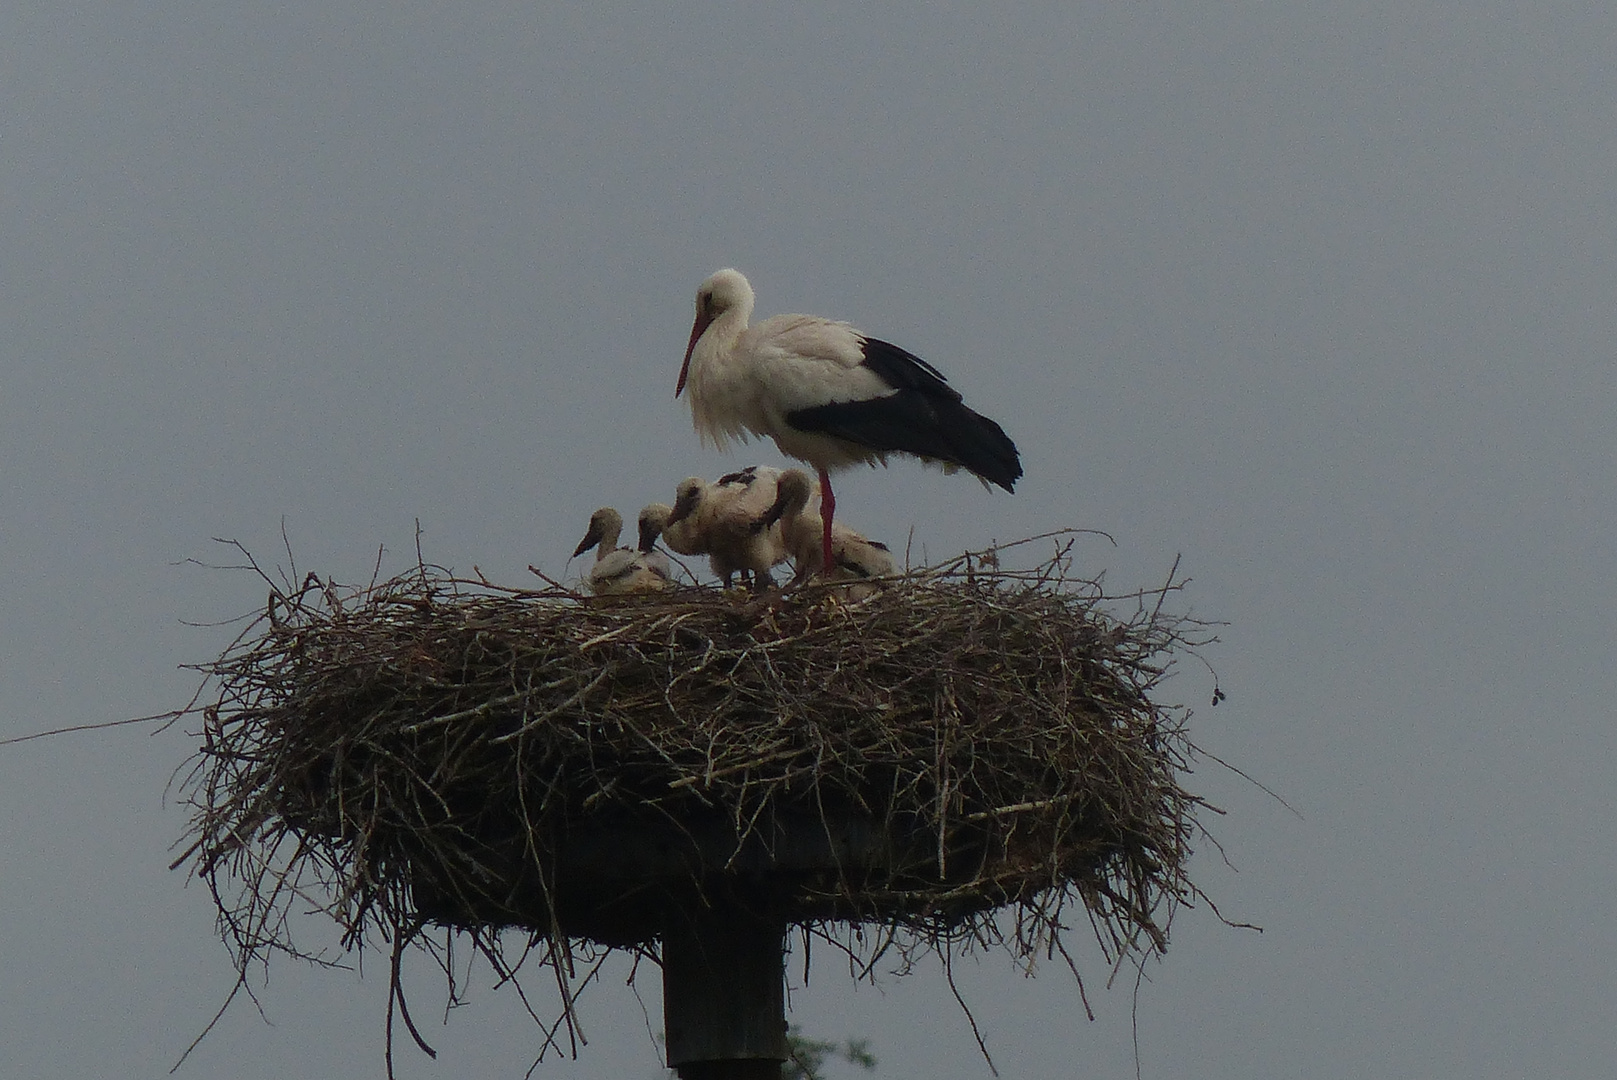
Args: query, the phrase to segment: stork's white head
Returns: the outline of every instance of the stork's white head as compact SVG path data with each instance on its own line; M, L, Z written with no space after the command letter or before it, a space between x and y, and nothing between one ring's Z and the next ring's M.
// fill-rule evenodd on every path
M755 295L745 276L733 268L724 268L711 275L698 290L697 299L698 312L705 307L716 317L735 308L744 308L749 315L755 300Z
M756 296L746 278L738 271L731 268L724 268L709 276L701 285L696 295L696 316L676 388L676 398L681 394L687 380L692 353L701 337L714 322L728 315L731 322L744 329L750 316Z

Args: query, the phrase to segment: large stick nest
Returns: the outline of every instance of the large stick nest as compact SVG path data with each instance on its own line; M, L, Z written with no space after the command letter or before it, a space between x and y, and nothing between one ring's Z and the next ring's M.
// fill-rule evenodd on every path
M785 922L825 928L834 920L881 927L864 948L1000 941L1024 957L1059 947L1067 911L1080 901L1110 960L1164 948L1171 910L1196 894L1185 872L1200 802L1180 785L1191 759L1182 710L1152 699L1174 653L1207 641L1202 624L1164 614L1162 598L1178 584L1118 599L1071 575L1067 541L1029 571L1005 571L992 551L908 575L858 603L818 585L753 597L698 588L644 597L581 598L559 586L511 591L423 565L396 579L343 588L312 576L274 589L267 609L206 672L211 678L199 756L186 784L194 814L183 858L213 888L226 938L243 964L296 946L291 916L314 908L336 920L349 947L386 939L396 951L433 924L472 931L476 941L503 927L524 927L560 968L569 943L643 948L679 905L719 896ZM1014 931L993 913L1013 904Z

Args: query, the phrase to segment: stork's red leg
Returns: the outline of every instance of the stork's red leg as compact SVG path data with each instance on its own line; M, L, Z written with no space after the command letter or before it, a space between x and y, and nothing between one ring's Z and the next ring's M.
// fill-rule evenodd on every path
M832 525L835 503L828 472L823 466L818 469L822 495L821 502L821 511L823 530L822 559L822 574L829 576L833 567L832 556Z

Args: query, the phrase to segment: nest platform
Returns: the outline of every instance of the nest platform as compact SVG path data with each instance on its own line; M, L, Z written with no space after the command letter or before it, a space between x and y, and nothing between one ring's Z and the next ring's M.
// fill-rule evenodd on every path
M584 598L562 588L506 589L423 565L394 579L345 588L313 577L275 589L266 610L206 672L211 680L198 753L185 785L194 816L182 859L214 890L226 939L245 960L295 949L293 912L326 911L350 945L407 941L433 925L480 934L518 927L537 939L643 949L696 908L743 909L774 925L872 924L935 946L997 937L1023 956L1054 945L1077 901L1110 958L1164 948L1170 912L1195 894L1185 871L1201 802L1180 785L1190 763L1183 711L1152 700L1175 651L1201 644L1199 624L1162 614L1164 590L1107 598L1097 582L1070 578L1067 546L1028 571L1001 570L999 552L978 553L898 579L857 603L820 584L756 596L696 588L649 596ZM1009 904L1015 927L994 919Z

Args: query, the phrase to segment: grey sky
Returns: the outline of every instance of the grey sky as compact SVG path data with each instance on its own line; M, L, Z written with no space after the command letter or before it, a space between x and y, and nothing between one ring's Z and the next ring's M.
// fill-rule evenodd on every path
M1014 497L903 464L839 483L839 517L936 556L1069 524L1112 532L1080 560L1120 588L1157 583L1180 551L1197 613L1231 621L1212 657L1230 701L1207 710L1211 680L1188 667L1168 692L1196 706L1196 740L1282 793L1303 819L1211 766L1192 783L1231 812L1212 824L1239 873L1204 850L1197 875L1230 917L1264 925L1260 936L1188 910L1138 999L1143 1076L1497 1077L1609 1075L1617 983L1613 701L1616 697L1613 297L1617 295L1615 16L1604 5L1235 3L1054 5L984 16L980 5L584 6L551 15L535 4L19 3L0 32L0 596L0 736L172 708L232 631L181 625L233 617L264 600L251 579L177 564L226 535L277 562L283 517L301 568L360 579L383 544L395 569L411 556L416 518L429 559L519 584L530 561L559 574L593 507L666 499L678 477L778 458L702 450L673 388L698 282L721 264L749 274L763 315L796 310L847 318L926 357L1019 442L1028 474ZM185 815L161 797L190 740L122 731L0 747L0 1076L162 1077L231 985L205 891L164 870ZM240 1004L180 1074L197 1077L380 1076L385 971L358 978L283 964L259 994L273 1027ZM1129 980L1107 992L1092 948L1080 954L1099 1020L1088 1024L1063 970L1028 982L994 958L961 975L1005 1077L1133 1076ZM816 1033L870 1036L885 1078L988 1075L937 973L853 990L825 957L793 1015ZM403 1051L401 1077L520 1076L538 1045L514 998L481 984L443 1028L421 968L410 977L440 1061ZM621 971L584 1000L589 1049L543 1076L654 1076L656 1055Z

